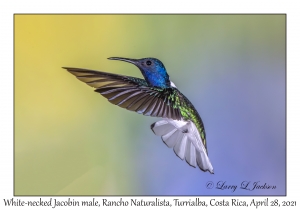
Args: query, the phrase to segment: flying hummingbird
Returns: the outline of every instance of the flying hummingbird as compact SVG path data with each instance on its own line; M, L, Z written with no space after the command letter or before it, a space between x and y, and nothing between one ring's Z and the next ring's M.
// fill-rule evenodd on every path
M165 67L161 61L155 58L151 58L133 59L117 57L110 57L109 60L118 60L127 62L133 64L138 67L143 75L144 79L98 71L79 68L62 67L90 86L96 88L95 91L107 98L109 102L131 111L148 116L164 118L152 124L151 128L154 133L162 138L163 142L169 147L173 149L176 155L181 159L185 159L188 164L194 167L198 166L203 171L208 171L213 174L213 167L208 157L207 150L206 136L205 132L204 125L197 111L189 100L181 93L170 79Z

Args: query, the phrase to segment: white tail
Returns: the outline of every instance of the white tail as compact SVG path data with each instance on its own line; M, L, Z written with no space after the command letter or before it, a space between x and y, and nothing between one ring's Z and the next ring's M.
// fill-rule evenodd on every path
M169 119L164 119L154 123L151 126L152 131L157 135L161 137L164 143L169 147L173 149L177 156L182 159L185 159L188 164L194 167L198 165L200 169L204 171L208 171L213 174L213 168L211 163L208 157L207 152L202 142L198 131L195 125L192 121L181 121Z

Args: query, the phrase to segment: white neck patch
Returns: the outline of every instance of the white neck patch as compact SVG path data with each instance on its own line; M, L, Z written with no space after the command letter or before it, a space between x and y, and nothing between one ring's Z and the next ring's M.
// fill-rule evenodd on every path
M173 82L171 81L170 80L171 87L173 87L177 88Z

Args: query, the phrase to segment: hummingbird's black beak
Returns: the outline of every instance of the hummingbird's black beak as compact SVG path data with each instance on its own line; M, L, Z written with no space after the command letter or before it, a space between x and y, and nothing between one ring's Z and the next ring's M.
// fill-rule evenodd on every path
M111 57L107 59L112 60L118 60L123 61L136 65L138 64L138 60L137 59L133 59L118 57Z

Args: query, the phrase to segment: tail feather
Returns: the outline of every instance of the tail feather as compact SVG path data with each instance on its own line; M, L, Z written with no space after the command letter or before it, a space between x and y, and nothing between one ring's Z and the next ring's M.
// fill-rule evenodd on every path
M187 136L185 135L184 134L182 139L180 135L178 135L177 138L177 142L175 146L174 147L174 151L178 156L180 158L183 160L185 157L186 144L187 140ZM181 131L176 131L179 132Z
M169 119L164 119L152 124L151 127L152 131L157 135L161 137L163 141L168 147L172 148L177 156L182 159L185 159L188 164L194 167L198 166L201 170L205 171L209 171L210 173L214 173L212 165L208 157L205 147L202 142L198 131L195 125L192 121L181 121Z
M162 136L168 133L173 130L177 130L173 128L175 127L173 126L172 125L167 122L169 121L162 120L160 121L159 121L151 125L151 128L152 130L155 125L155 134L161 136Z
M188 141L187 141L185 157L188 164L194 167L198 166L197 165L196 158L196 152L195 148L191 142L190 140Z
M180 136L180 132L178 130L174 129L173 130L166 134L162 136L162 139L165 144L170 148L174 148L175 144L176 145L178 137Z

